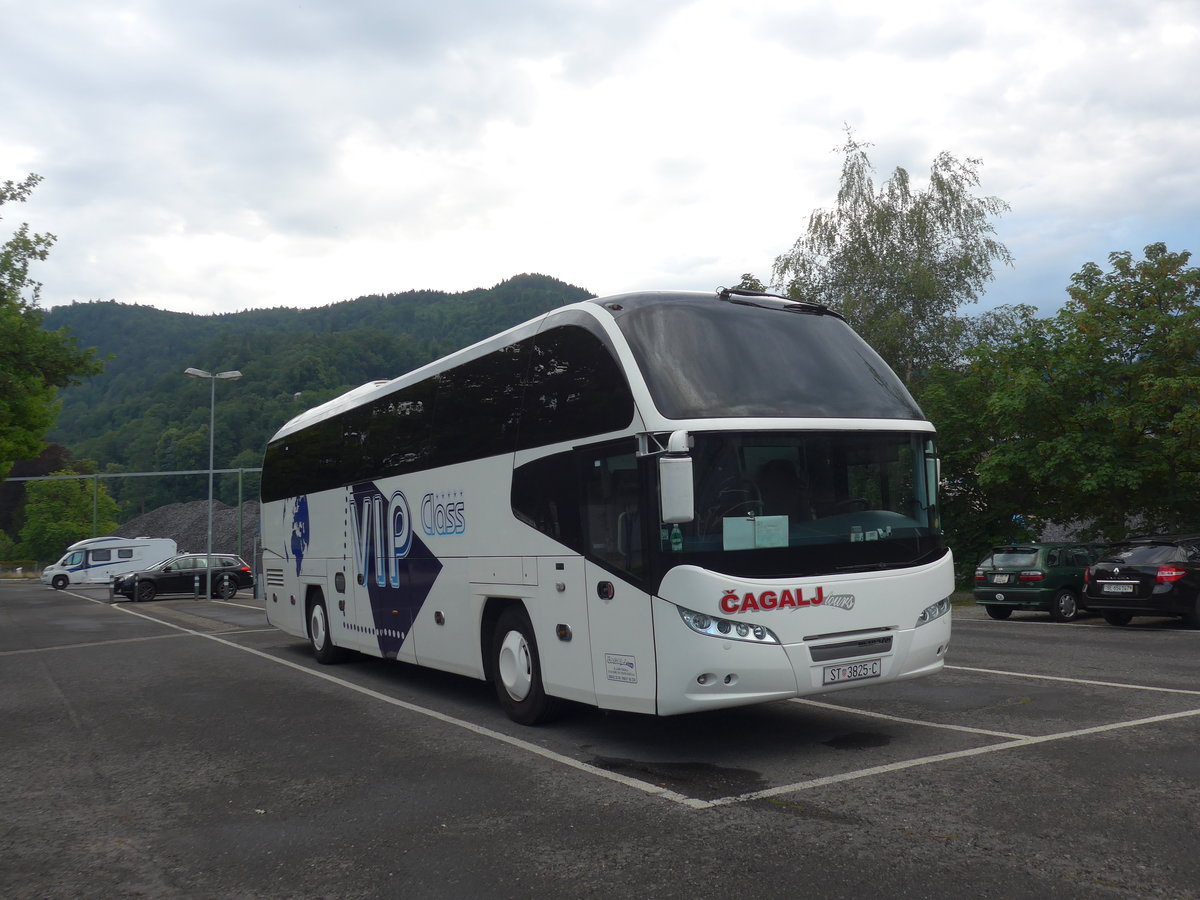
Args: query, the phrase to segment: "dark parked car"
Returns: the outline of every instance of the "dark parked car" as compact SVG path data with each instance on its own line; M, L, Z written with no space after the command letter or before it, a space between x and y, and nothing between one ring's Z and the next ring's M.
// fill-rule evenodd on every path
M171 558L144 571L125 573L114 578L112 590L130 599L149 600L160 594L194 593L198 584L201 593L207 594L207 554L186 554ZM254 586L252 570L240 557L226 554L212 554L213 596L222 599L231 599L240 589ZM133 596L136 582L137 597Z
M1086 570L1099 554L1101 545L1059 542L1055 543L1026 543L995 547L976 567L974 594L975 602L984 606L987 612L993 619L1008 619L1014 609L1048 611L1055 621L1068 622L1078 617Z
M1137 537L1107 548L1089 570L1082 604L1089 610L1101 613L1111 625L1127 625L1135 615L1180 616L1190 627L1200 627L1200 534Z

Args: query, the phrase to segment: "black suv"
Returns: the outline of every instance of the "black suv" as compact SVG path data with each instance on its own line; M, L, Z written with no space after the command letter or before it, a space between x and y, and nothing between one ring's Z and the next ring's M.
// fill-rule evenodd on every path
M208 563L206 554L184 554L167 560L143 571L125 573L114 578L113 591L133 600L148 601L160 594L193 593L198 587L201 594L206 594ZM213 554L211 560L214 587L211 596L228 600L243 588L252 587L254 582L252 570L239 556L225 554Z
M1189 627L1200 627L1200 534L1162 535L1133 538L1106 548L1089 570L1082 604L1086 609L1101 613L1111 625L1127 625L1135 615L1180 616Z
M1097 557L1101 545L1057 542L1053 543L1027 543L995 547L979 564L975 572L974 596L976 603L983 605L992 619L1008 619L1014 609L1048 611L1056 622L1069 622L1078 617L1086 569Z

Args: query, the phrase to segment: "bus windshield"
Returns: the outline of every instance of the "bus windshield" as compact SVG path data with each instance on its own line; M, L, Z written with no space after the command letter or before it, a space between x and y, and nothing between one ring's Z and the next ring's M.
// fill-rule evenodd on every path
M696 516L692 522L678 525L660 524L657 548L661 573L677 564L689 564L730 575L753 577L809 576L900 567L935 561L943 552L936 502L936 461L932 434L904 432L714 432L694 434L693 465Z
M921 420L924 416L903 384L880 357L837 315L811 312L799 304L765 299L754 303L722 302L700 296L655 303L627 299L614 316L632 351L657 408L669 419L741 417L842 417Z

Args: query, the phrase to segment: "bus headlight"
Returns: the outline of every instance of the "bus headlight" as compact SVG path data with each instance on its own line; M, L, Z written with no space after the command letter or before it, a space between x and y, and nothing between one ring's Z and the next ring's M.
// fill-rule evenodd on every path
M764 626L715 618L707 614L697 612L681 607L677 607L680 615L686 625L696 633L726 639L757 643L780 644L779 639L772 631Z
M918 616L914 627L919 627L929 623L949 613L951 606L950 598L946 597L936 603L929 606L922 611Z

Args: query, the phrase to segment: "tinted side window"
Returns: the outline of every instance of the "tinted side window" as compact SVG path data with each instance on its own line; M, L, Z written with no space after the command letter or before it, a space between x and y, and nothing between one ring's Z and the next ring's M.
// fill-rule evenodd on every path
M625 378L612 352L601 338L583 327L571 325L549 329L536 337L528 366L517 448L524 449L581 438L625 428L632 421L634 407L632 395Z
M264 461L261 492L264 500L273 500L337 486L343 483L343 451L341 421L336 418L320 422L268 445Z
M633 396L606 338L580 325L564 325L516 342L276 441L266 448L261 491L263 500L270 501L364 481L615 431L629 426L634 412Z
M528 340L510 345L437 375L433 378L435 396L432 436L432 456L437 465L447 465L512 451L516 441L522 376L526 357L531 347Z
M514 514L532 527L578 552L584 552L581 522L580 480L575 454L569 451L538 459L519 467L513 473L511 500Z
M118 549L118 559L130 559L133 557L133 553L132 549Z
M643 575L645 567L639 500L637 459L631 442L622 441L621 445L580 451L586 496L585 519L586 541L591 554L614 568L636 575Z
M421 469L429 465L429 434L432 417L432 382L423 382L393 392L370 403L317 423L268 445L264 460L261 492L263 500L267 501L319 491L357 482Z
M423 469L430 465L430 433L433 416L434 393L431 382L421 382L393 392L347 414L347 422L343 430L344 449L353 462L344 483L354 483Z
M107 549L90 551L92 562L109 562L112 558L112 551Z
M634 441L627 439L614 444L586 447L545 457L519 467L513 473L512 510L519 519L570 548L615 570L638 576L645 574L646 560L639 500L639 474Z

